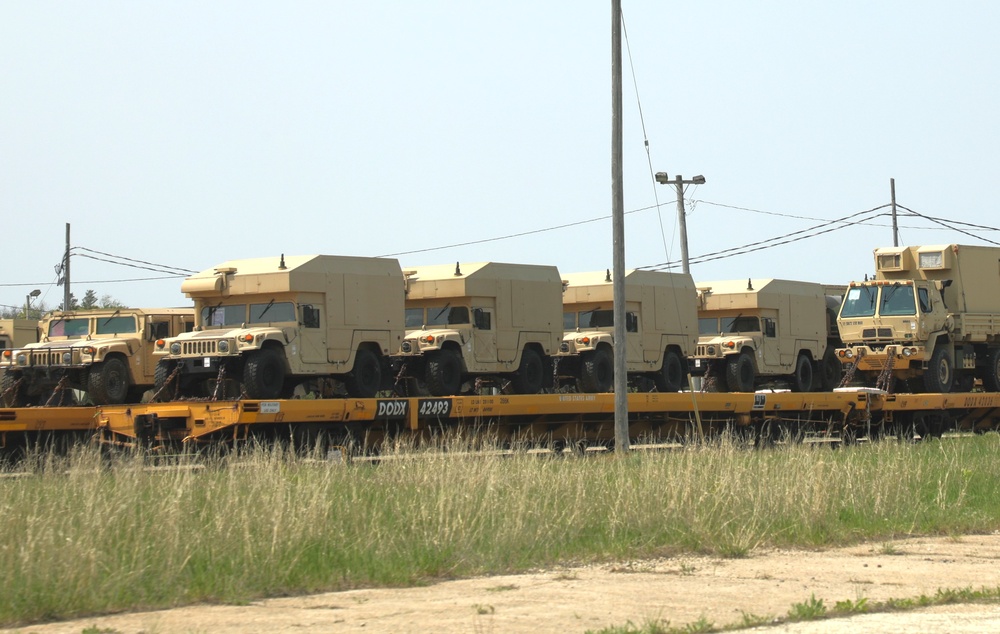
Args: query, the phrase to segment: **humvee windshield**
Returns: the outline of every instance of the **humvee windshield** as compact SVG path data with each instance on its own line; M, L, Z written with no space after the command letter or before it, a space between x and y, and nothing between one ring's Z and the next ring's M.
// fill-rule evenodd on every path
M70 319L58 319L50 323L49 328L49 336L65 336L69 337L76 336L84 336L89 334L89 318L72 318Z
M720 318L723 333L736 333L757 332L761 331L758 317L754 316L738 316L736 317L726 317Z
M881 288L879 308L879 314L882 316L899 316L916 315L916 310L913 286L894 285L892 286L885 286Z
M436 326L470 324L470 312L467 306L453 306L447 303L446 305L423 308L406 309L405 322L405 327Z
M292 302L276 302L272 301L268 303L254 304L250 304L250 316L249 323L293 322L297 320L294 306Z
M241 304L240 305L212 306L207 306L202 309L201 314L202 323L207 327L230 326L236 326L246 323L246 306Z
M96 334L137 333L136 319L132 316L113 316L111 317L98 317L97 320Z

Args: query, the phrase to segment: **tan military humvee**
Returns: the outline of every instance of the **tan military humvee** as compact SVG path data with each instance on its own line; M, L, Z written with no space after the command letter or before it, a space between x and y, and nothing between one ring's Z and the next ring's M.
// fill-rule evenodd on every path
M459 394L466 380L494 377L517 393L536 393L552 382L551 357L557 350L562 333L562 286L557 267L551 266L488 262L422 267L407 271L406 335L393 361L399 378L439 396Z
M693 354L697 340L697 294L691 276L687 274L639 270L629 270L625 274L626 324L626 367L630 378L644 377L651 380L659 392L675 392L681 390L686 382L688 355ZM610 272L592 272L566 275L564 281L564 335L556 361L557 377L567 377L576 382L579 390L587 392L613 392L613 369L614 325L613 286Z
M831 390L839 384L841 373L834 351L839 341L836 331L835 312L844 288L807 282L773 279L751 279L698 283L701 305L699 312L699 337L696 354L691 358L691 374L708 376L720 391L749 392L764 380L782 379L795 391Z
M123 308L49 313L39 322L40 342L4 352L3 357L7 371L3 378L4 402L11 407L28 405L65 404L72 390L84 390L96 405L139 402L143 392L153 386L156 362L152 355L154 343L157 339L178 334L193 328L194 312L192 308L132 309Z
M388 354L398 348L403 336L403 275L395 259L318 255L233 260L191 276L182 283L181 291L194 299L198 322L195 331L157 342L158 367L156 380L159 399L183 396L218 396L266 399L291 397L298 384L310 384L309 391L325 396L345 391L356 397L374 397L388 377Z
M888 377L903 380L912 391L943 392L971 390L978 377L987 391L1000 391L1000 247L941 245L878 248L874 250L876 269L875 279L850 284L837 320L844 344L838 351L839 359L865 384L889 389Z

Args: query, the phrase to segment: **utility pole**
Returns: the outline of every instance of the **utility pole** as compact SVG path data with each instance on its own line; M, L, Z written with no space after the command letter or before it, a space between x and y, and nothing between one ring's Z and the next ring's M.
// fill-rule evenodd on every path
M897 220L897 212L895 191L894 178L890 178L891 198L891 215L892 221L893 243L893 247L899 247L899 242Z
M682 176L678 175L671 181L667 173L663 172L659 172L655 174L655 180L660 184L674 183L676 188L677 201L678 223L680 232L682 267L682 272L686 274L690 274L688 250L688 243L686 227L686 213L685 209L683 185L688 184L704 184L706 181L705 177L701 175L696 176L689 180L684 180Z
M70 223L66 223L64 266L63 270L64 280L64 289L63 310L68 312L71 308L70 271Z
M621 42L621 0L612 0L612 208L613 230L613 308L614 336L613 360L614 376L614 399L615 451L621 453L629 451L628 401L627 386L626 346L624 226L622 123L622 65Z

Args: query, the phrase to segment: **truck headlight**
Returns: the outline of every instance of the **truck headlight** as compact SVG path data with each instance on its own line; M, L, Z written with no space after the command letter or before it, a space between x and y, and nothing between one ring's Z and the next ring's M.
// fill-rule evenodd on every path
M708 355L714 355L716 354L716 350L714 346L708 346L707 350L706 351Z
M410 353L412 350L412 345L410 341L403 341L401 345L401 348L402 352L406 353Z
M22 353L21 353L17 355L16 360L17 365L19 365L23 366L27 365L27 358L26 354Z
M220 353L228 353L229 349L229 342L226 340L219 340L217 348Z
M913 353L913 349L909 348L903 348L902 353L904 357L910 357Z
M67 365L71 364L72 360L72 353L70 352L64 352L62 355L62 362Z
M174 355L179 355L181 352L181 343L175 342L170 344L170 353Z
M852 349L847 349L845 352L845 356L848 358L853 358L854 354L854 353Z

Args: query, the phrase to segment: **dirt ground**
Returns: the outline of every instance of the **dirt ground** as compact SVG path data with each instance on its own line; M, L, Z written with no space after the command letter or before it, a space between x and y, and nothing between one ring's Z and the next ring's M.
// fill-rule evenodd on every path
M944 538L916 538L819 551L766 550L741 560L692 556L551 569L524 574L463 579L410 589L369 589L257 601L245 606L202 605L159 611L129 613L37 625L3 632L78 633L90 627L121 634L191 632L221 633L266 632L353 632L522 633L555 632L567 634L632 623L638 627L655 620L679 627L703 619L720 626L741 621L744 613L770 617L786 615L793 604L807 602L813 595L829 607L841 600L910 598L944 589L1000 587L1000 534ZM848 632L1000 632L1000 605L958 605L894 614L879 614L758 628L753 631L811 633Z

